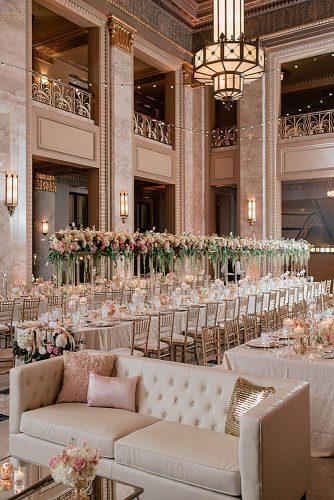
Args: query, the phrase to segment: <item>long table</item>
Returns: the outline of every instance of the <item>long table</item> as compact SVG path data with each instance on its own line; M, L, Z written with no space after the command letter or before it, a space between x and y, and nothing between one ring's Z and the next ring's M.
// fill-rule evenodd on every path
M334 456L334 359L321 359L314 350L310 350L302 356L291 354L285 348L279 355L275 349L269 350L258 348L251 348L246 345L241 345L225 352L223 358L221 368L259 375L265 375L305 381L310 383L311 438L311 445L312 455L318 457L325 457Z

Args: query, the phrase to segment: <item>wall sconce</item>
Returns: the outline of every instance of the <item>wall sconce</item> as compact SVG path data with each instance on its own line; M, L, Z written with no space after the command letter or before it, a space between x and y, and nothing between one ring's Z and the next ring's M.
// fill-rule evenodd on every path
M254 223L256 220L256 200L254 199L248 199L248 208L247 219L251 227L253 227Z
M121 192L120 193L120 217L122 221L123 225L125 222L129 215L129 208L128 197L128 193L124 191L123 191Z
M13 215L18 203L18 174L16 173L12 173L8 172L10 173L6 173L6 182L5 201L5 205L7 208L10 215L11 216Z
M43 236L46 236L48 234L49 230L49 225L47 220L42 220L41 225L42 232Z

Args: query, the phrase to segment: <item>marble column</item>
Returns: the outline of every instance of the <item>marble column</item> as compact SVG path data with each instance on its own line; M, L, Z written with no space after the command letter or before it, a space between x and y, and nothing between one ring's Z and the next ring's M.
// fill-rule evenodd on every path
M183 141L184 185L184 230L203 233L207 232L206 222L207 186L207 177L206 173L209 167L209 148L208 99L208 90L206 87L197 85L192 82L191 66L185 63L183 66L184 83L183 108Z
M133 69L133 54L132 50L133 32L132 28L112 16L109 19L110 49L110 66L111 138L111 219L112 229L118 230L123 229L134 231L134 186L133 163L133 111L134 107L133 84L134 80ZM129 215L124 225L120 217L120 192L128 192L129 210Z
M26 112L27 90L27 57L26 53L27 39L26 29L28 16L26 0L13 0L0 3L0 60L2 64L0 64L0 229L2 242L0 256L0 272L7 269L10 282L17 281L26 282L29 267L27 260L27 235L30 231L27 227L27 183L26 166ZM18 206L11 218L4 204L5 198L5 172L16 172L18 176ZM28 21L31 23L31 16Z
M238 124L240 160L240 181L239 185L240 221L240 232L241 236L249 236L253 234L257 237L261 238L265 236L266 230L264 205L265 185L264 127L263 104L263 91L262 78L256 81L246 85L244 89L244 95L239 102ZM255 200L256 204L256 220L252 228L247 220L249 199Z

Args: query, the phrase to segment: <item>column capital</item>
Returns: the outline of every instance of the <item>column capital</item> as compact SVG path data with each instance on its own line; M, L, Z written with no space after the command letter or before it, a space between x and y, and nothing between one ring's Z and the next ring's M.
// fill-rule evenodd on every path
M126 52L130 53L132 52L133 38L133 34L137 31L127 24L116 17L112 15L110 15L107 22L110 36L110 45L117 47Z
M192 88L196 88L202 86L200 83L195 81L193 75L193 66L192 64L187 62L183 62L182 65L183 80L183 84L186 85L190 86Z

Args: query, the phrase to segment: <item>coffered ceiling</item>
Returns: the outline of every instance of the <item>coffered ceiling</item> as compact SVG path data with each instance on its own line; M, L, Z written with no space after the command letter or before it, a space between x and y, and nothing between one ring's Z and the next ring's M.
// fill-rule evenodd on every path
M191 28L195 30L206 28L212 24L212 20L213 0L152 0L173 16L178 18ZM279 8L303 1L304 0L245 0L245 15L252 15L270 10Z

